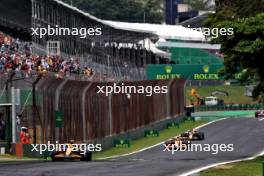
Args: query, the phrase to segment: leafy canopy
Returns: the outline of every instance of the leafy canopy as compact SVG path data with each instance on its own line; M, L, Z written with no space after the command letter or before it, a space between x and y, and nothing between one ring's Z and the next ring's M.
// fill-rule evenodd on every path
M264 87L264 68L263 70L264 62L264 12L264 4L263 0L254 0L250 1L240 0L232 0L234 1L226 0L216 1L217 7L216 6L217 11L216 14L210 15L208 20L204 22L206 27L217 28L234 28L234 35L230 36L223 36L219 35L218 39L212 40L213 43L217 43L221 44L221 51L224 55L224 60L225 68L222 73L228 77L226 78L230 78L236 73L242 73L241 81L245 83L252 84L252 83L257 85L253 93L254 98L258 98L263 97ZM261 1L263 2L261 5Z
M123 21L130 22L140 22L161 23L163 19L163 12L162 5L163 1L161 0L63 0L63 1L89 13L99 18L107 20Z

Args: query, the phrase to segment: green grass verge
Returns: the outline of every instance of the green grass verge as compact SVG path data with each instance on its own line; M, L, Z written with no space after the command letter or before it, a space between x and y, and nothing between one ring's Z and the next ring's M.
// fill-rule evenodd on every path
M25 157L19 158L15 155L5 154L4 155L0 155L0 163L3 162L11 162L15 161L13 162L22 161L32 161L41 160L45 160L42 158L35 158Z
M16 159L18 158L14 155L6 154L1 154L0 156L0 160L1 158L10 159Z
M233 163L216 167L217 168L214 168L204 171L201 172L200 176L262 176L262 164L264 161L264 156L263 156L256 159L248 161L244 161L236 163Z
M179 128L169 129L167 129L160 131L160 133L159 137L154 137L142 138L135 140L131 141L131 146L128 148L113 148L109 149L99 152L94 153L93 158L94 159L102 158L107 157L118 155L126 154L154 145L168 139L188 130L196 127L206 123L207 121L201 120L193 122L194 121L186 121L182 123L181 123Z
M219 95L217 95L217 97L224 100L226 104L227 103L235 103L248 104L257 103L253 101L251 97L244 96L245 91L245 87L244 86L232 85L224 85L222 86L208 86L194 87L196 86L191 87L187 87L187 101L190 102L191 96L189 96L189 93L192 88L195 88L198 92L198 93L201 97L205 97L210 96L212 91L219 90L225 91L229 93L229 96Z

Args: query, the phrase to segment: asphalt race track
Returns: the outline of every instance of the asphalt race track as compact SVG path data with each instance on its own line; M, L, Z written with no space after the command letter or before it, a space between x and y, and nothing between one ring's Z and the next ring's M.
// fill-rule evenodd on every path
M240 118L236 119L227 119L216 122L202 128L201 130L205 132L205 141L195 143L220 144L234 144L234 152L221 152L216 155L211 154L211 152L179 152L173 155L168 152L163 152L163 146L158 146L150 149L143 152L124 157L113 159L88 162L73 162L69 161L56 163L52 162L2 163L0 165L0 176L51 176L109 176L160 176L166 176L179 175L186 172L206 166L216 163L246 158L257 154L264 150L264 140L263 136L264 132L264 120L261 121L257 119L249 118Z

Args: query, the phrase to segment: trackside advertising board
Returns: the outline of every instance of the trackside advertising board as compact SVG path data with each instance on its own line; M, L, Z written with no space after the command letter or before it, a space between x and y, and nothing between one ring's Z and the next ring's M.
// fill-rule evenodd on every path
M55 111L56 122L55 120L56 126L58 128L62 128L63 124L63 116L61 111Z
M222 64L206 65L153 65L151 64L147 66L147 76L148 80L172 79L175 78L184 78L192 80L221 80L223 79L219 76L218 71L224 67Z

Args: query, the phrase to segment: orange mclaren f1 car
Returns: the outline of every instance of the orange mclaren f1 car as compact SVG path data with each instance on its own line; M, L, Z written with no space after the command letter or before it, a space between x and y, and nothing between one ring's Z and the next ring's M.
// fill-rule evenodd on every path
M51 157L52 161L57 161L72 160L89 161L93 160L92 159L92 152L90 151L83 151L81 150L79 145L75 144L73 144L73 142L68 143L70 144L66 144L65 150L55 151L54 150L51 154Z

